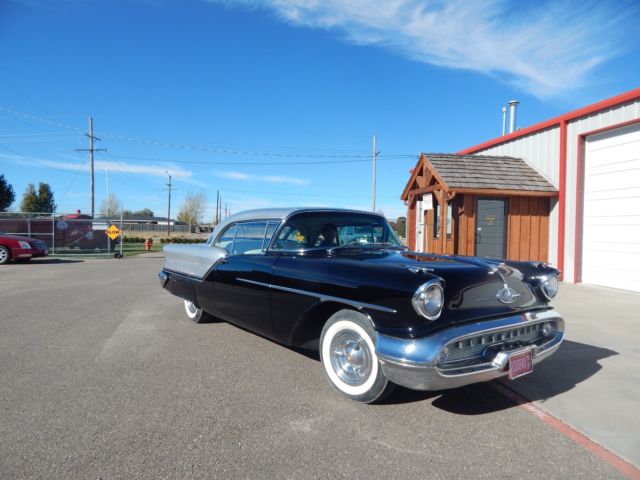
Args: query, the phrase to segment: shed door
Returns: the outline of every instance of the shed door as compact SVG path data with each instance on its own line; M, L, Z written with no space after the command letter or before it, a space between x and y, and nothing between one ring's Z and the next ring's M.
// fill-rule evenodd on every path
M585 170L582 263L582 282L636 291L640 290L640 125L634 125L587 137L585 147Z
M477 219L476 224L475 247L476 256L490 257L495 258L505 258L506 254L505 248L506 246L506 199L494 199L478 198L477 203Z

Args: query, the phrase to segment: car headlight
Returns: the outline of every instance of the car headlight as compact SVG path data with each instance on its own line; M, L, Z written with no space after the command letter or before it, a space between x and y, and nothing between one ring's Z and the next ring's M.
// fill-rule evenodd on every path
M540 289L545 298L549 300L553 299L557 295L559 284L557 275L550 275L541 278Z
M25 249L31 249L31 245L28 242L24 241L18 241L20 248Z
M422 285L417 289L412 298L412 304L416 312L429 320L435 320L440 316L444 303L444 295L443 288L438 279L434 279Z

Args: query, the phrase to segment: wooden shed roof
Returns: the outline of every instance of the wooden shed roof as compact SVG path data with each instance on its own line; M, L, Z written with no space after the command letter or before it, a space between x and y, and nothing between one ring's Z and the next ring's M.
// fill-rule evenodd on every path
M558 190L545 178L520 157L461 154L422 153L402 196L405 200L410 191L418 186L420 182L416 182L418 176L426 175L428 171L447 192L462 191L482 193L503 192L512 192L520 195L555 196Z

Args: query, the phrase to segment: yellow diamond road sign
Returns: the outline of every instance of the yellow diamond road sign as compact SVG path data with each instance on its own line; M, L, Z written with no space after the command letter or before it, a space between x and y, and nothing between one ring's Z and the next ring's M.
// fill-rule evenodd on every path
M120 234L120 231L117 226L113 225L111 225L106 231L106 233L111 240L115 240Z

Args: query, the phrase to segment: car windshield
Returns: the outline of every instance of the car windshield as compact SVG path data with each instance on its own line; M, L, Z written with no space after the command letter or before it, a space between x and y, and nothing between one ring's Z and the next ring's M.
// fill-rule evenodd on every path
M345 246L379 246L403 248L400 242L384 217L372 214L345 212L304 212L291 217L280 231L272 246L273 250L296 250L314 248L324 248L328 249Z

